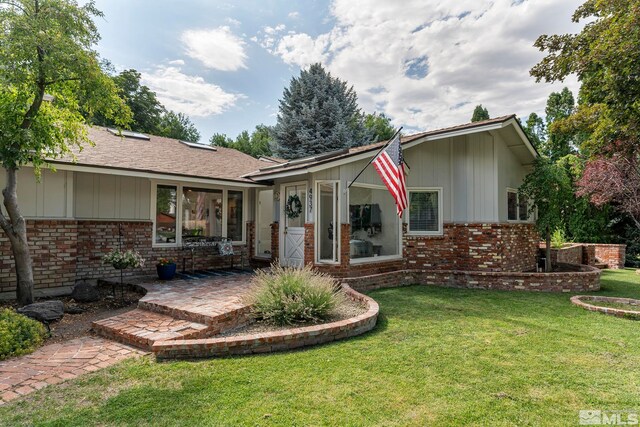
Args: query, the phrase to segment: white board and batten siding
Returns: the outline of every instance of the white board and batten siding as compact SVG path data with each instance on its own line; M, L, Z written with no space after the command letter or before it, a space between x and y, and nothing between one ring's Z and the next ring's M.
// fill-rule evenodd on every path
M442 188L443 216L444 222L496 222L498 218L498 172L495 166L494 140L492 135L488 132L426 142L404 150L405 160L411 168L408 172L407 185L409 189ZM368 161L364 160L335 167L313 174L313 180L340 180L343 191ZM356 182L358 183L381 186L382 183L373 166L369 166ZM348 209L344 203L341 211L342 221L347 222Z
M151 184L150 179L124 176L76 172L75 177L75 194L74 201L75 217L79 219L108 219L131 220L150 220L150 208Z
M499 222L506 222L508 213L507 210L507 189L517 190L532 167L532 165L524 166L509 147L506 139L502 135L498 133L495 139L497 168L498 172L498 186L499 190L498 194Z
M60 171L54 172L47 169L42 169L40 179L36 178L33 168L23 167L18 172L18 203L23 216L27 218L73 218L73 171ZM0 186L4 188L6 181L6 174L3 168L0 174Z

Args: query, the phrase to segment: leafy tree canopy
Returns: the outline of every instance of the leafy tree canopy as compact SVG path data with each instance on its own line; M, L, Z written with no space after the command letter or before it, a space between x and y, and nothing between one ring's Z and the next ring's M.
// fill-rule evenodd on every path
M176 113L172 111L166 111L161 117L157 129L158 129L157 133L158 135L195 143L200 140L200 134L196 127L186 115L182 113Z
M394 136L396 129L391 125L390 118L383 113L379 114L375 112L372 114L367 114L364 119L364 124L365 128L373 137L373 142L388 140Z
M289 87L285 89L280 103L277 123L274 129L275 154L286 159L297 158L350 147L364 145L372 141L364 126L364 120L357 103L357 96L353 87L349 87L346 82L332 76L318 63L302 71L299 77L292 78Z
M273 140L271 136L272 132L272 128L260 123L251 134L246 130L240 133L234 141L225 135L217 133L212 136L209 141L211 145L232 148L257 158L264 156L271 156Z
M490 119L489 113L487 109L488 108L483 107L481 103L474 108L473 115L472 114L471 122L476 122Z
M640 143L640 51L640 0L588 0L573 14L573 22L588 21L579 34L541 35L534 45L548 55L530 70L537 81L562 81L570 75L576 75L581 84L579 105L567 118L558 122L558 127L578 129L582 132L584 142L592 154L617 140L636 145Z

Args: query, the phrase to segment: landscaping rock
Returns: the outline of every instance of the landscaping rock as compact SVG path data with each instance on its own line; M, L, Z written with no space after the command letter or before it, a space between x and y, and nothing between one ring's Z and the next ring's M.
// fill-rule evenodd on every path
M35 303L22 307L17 310L19 313L44 323L48 323L59 320L64 316L64 305L62 301L56 300L48 301Z
M76 283L73 289L71 296L75 301L80 302L94 302L100 300L101 296L97 285L97 281L93 280L84 280Z
M85 309L79 306L75 305L67 305L65 308L65 314L81 314L85 312Z

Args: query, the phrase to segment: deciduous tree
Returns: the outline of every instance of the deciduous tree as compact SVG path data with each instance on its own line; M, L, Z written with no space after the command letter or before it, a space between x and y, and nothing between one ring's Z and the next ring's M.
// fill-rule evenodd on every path
M475 108L472 115L471 122L476 122L490 119L489 113L486 107L483 107L481 103L475 107Z
M124 127L132 117L129 109L118 96L115 84L100 68L97 54L92 47L100 39L92 17L102 15L91 0L80 7L74 0L0 0L0 161L6 172L6 185L2 193L5 212L0 213L0 225L10 242L15 261L17 280L16 294L19 304L27 304L33 301L33 281L32 260L28 245L26 223L19 207L17 173L22 166L30 164L38 172L49 160L69 153L73 147L88 143L84 119L79 109L79 99L85 103L85 110L89 115L100 112ZM43 102L51 96L52 102Z

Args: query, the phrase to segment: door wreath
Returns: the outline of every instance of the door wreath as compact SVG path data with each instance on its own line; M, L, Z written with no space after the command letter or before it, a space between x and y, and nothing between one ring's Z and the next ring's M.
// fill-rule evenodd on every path
M299 217L302 212L302 204L298 195L294 194L289 196L285 205L285 210L286 214L289 219L294 219Z

